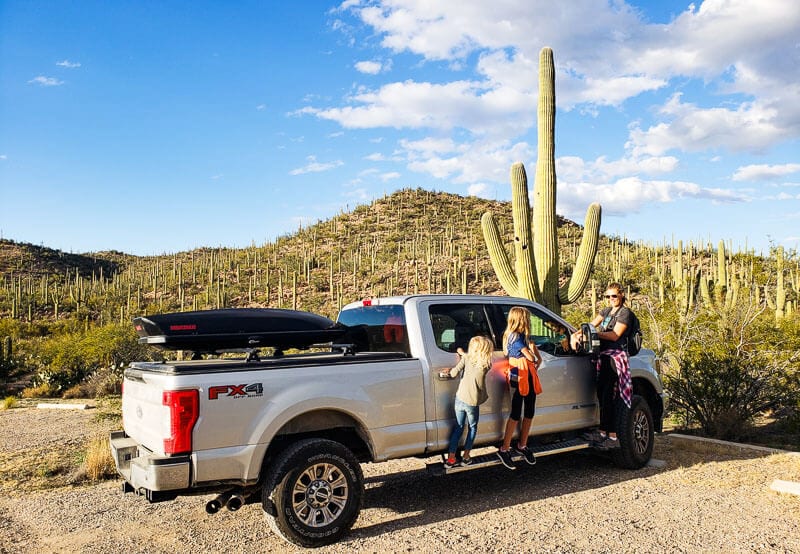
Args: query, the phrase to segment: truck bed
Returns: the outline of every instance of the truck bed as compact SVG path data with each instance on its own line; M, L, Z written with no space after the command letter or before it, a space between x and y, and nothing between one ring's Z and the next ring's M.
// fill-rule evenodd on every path
M180 375L283 369L298 367L305 367L321 365L354 364L393 360L410 359L407 354L399 352L362 352L354 354L346 354L339 352L321 352L291 355L250 361L245 358L193 360L185 361L133 362L125 371L126 377L136 378L137 373L156 373Z

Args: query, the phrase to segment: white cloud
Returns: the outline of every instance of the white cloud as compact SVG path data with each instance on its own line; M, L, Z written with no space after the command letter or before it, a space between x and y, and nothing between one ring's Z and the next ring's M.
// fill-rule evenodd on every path
M743 195L729 190L706 188L690 182L653 180L648 181L633 177L618 180L612 183L598 185L584 182L558 182L558 211L566 216L579 221L583 219L587 206L593 202L599 202L603 207L603 214L622 216L640 211L646 204L667 203L688 198L710 200L716 202L739 202L748 200Z
M38 76L28 81L29 84L36 84L42 86L48 87L55 86L59 86L64 84L64 82L56 78L43 76Z
M800 172L800 164L794 163L779 165L751 165L739 167L731 178L735 181L777 181L788 175Z
M267 108L266 104L260 104L256 106L256 110L261 111L263 111L267 109Z
M367 201L371 199L369 192L366 188L352 188L352 189L344 193L344 197L349 198L353 198L357 200L362 202Z
M72 62L66 59L64 60L56 63L57 66L63 67L68 69L72 69L76 68L81 67L81 64L77 62Z
M578 157L561 157L556 159L556 170L559 178L569 181L589 180L594 181L605 181L622 176L667 174L675 170L678 165L678 159L671 156L645 156L638 158L630 156L617 160L608 160L602 156L593 161L586 161Z
M376 75L380 73L382 69L382 65L380 62L370 61L358 61L354 66L358 72L367 74Z
M401 141L401 151L407 160L407 168L412 171L429 174L440 179L447 179L456 184L472 184L482 181L509 183L509 169L514 162L521 160L530 160L534 154L532 148L525 141L512 144L505 141L478 141L460 144L444 139L425 139L418 141Z
M557 159L561 205L579 208L581 218L589 201L602 201L607 213L637 211L647 204L692 199L728 202L749 200L743 193L705 187L690 181L664 178L683 166L681 153L703 152L707 160L722 163L721 152L765 153L774 145L800 137L800 84L796 78L800 61L800 11L795 0L707 0L690 5L670 21L648 22L643 12L622 2L572 1L563 3L466 0L448 3L413 0L376 0L343 4L338 9L355 14L386 51L418 56L422 68L436 67L436 77L387 82L372 89L354 87L356 93L331 106L310 105L297 112L336 122L344 128L414 130L414 139L398 138L396 157L404 160L408 168L485 194L491 182L508 186L508 169L514 161L525 161L532 179L535 158L536 106L539 49L548 44L555 52L557 102L560 110L576 110L582 115L608 114L613 105L621 118L640 112L643 119L629 126L627 143L596 147L595 151L625 150L619 159L609 155L588 159L568 155ZM773 179L796 164L740 167L733 180ZM379 61L356 69L378 72ZM383 155L372 154L370 161L384 161Z
M387 127L411 129L437 129L445 131L462 128L476 135L515 136L525 131L532 124L535 104L532 98L509 88L488 90L479 82L459 80L443 84L410 81L391 83L372 91L362 91L350 98L349 106L326 108L305 107L294 113L313 115L319 118L334 121L346 128L362 129Z
M294 176L303 174L329 171L344 164L340 159L332 162L324 163L317 162L315 156L308 156L307 160L309 163L302 167L290 171L289 174Z
M653 126L645 130L635 127L630 131L630 139L627 145L636 155L658 155L673 150L692 152L723 148L738 152L760 153L773 144L797 134L800 129L800 119L794 121L790 118L784 118L776 106L761 102L744 102L735 109L720 107L703 109L693 104L681 102L681 93L675 93L659 112L670 120Z
M402 157L397 155L388 156L382 153L376 152L363 157L367 160L375 162L401 162L405 160Z
M473 196L484 198L489 198L493 191L490 186L485 183L476 183L469 186L467 190L468 195Z
M381 94L381 103L362 97L362 109L372 111L372 125L402 127L465 128L484 133L486 124L469 122L474 104L484 104L476 118L492 117L495 128L514 132L515 127L499 120L516 121L527 111L516 102L502 102L517 96L532 107L538 54L542 45L551 45L556 53L558 105L566 110L580 104L590 114L594 106L618 106L641 93L662 89L676 79L699 79L726 94L741 93L751 96L746 102L739 98L729 108L705 108L684 104L685 118L667 112L670 107L680 106L680 102L669 104L661 115L672 123L657 123L632 135L641 151L655 156L673 149L693 152L711 148L727 148L737 151L758 151L800 131L800 90L795 77L800 58L797 37L800 20L796 0L773 0L766 5L758 0L719 1L710 0L691 6L668 23L648 23L637 9L620 2L577 1L568 3L463 1L455 3L396 0L348 4L348 8L380 37L382 46L394 52L411 52L424 60L466 64L471 53L480 53L475 69L481 80L458 92L461 109L460 122L452 115L430 121L416 116L414 106L395 107L393 97ZM341 121L353 114L352 107L338 114L335 108L315 112L320 116ZM443 83L431 90L438 96L453 83ZM354 125L368 125L361 116ZM534 121L528 116L524 121L528 128ZM396 117L378 117L383 114L395 112ZM699 118L699 125L692 125L692 117ZM398 90L411 91L410 83ZM385 85L387 91L399 83Z
M380 175L380 178L383 182L387 182L391 180L395 180L401 177L401 174L398 172L388 172Z

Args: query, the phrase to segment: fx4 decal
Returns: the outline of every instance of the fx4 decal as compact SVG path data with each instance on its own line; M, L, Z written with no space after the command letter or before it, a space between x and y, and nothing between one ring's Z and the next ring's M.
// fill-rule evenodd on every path
M209 388L208 395L209 400L215 400L222 396L238 398L253 397L258 397L263 395L263 387L262 383L256 383L252 384L230 385L213 386Z

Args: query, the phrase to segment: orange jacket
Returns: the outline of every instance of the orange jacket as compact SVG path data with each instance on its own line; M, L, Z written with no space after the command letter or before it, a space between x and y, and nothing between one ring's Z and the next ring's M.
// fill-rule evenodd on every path
M542 391L541 384L538 375L536 364L532 361L524 357L519 358L509 357L509 362L510 366L518 369L519 375L518 389L521 396L527 396L530 392L528 374L532 375L533 387L533 392L539 395Z

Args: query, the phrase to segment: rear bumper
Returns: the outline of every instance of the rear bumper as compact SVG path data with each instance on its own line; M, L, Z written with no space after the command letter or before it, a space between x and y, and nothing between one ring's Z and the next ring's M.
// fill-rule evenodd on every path
M190 487L191 462L189 456L162 456L153 453L136 442L122 431L115 431L110 434L110 447L117 471L128 484L126 489L147 496L148 500L153 501L164 500L174 498L178 491L186 490Z

